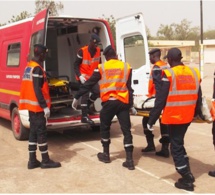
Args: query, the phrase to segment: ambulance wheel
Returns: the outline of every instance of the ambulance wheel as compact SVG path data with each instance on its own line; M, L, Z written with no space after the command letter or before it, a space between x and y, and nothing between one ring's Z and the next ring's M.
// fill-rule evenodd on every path
M12 129L14 137L18 140L28 140L29 136L29 129L26 128L22 125L19 114L18 109L16 106L15 108L13 108L12 112L12 116L11 120L12 124Z

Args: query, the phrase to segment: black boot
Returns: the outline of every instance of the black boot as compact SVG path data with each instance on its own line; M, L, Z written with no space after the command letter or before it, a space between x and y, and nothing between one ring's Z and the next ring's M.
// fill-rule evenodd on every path
M99 160L100 161L106 163L110 163L111 161L110 162L110 158L109 154L105 153L98 152L100 153L97 154L97 156Z
M215 177L215 171L209 171L208 174L209 176L214 177Z
M106 163L110 163L111 162L110 159L109 150L110 140L107 141L101 140L101 142L103 146L103 153L99 152L97 155L97 156L99 160L100 161Z
M162 143L162 146L161 151L155 153L156 155L161 156L167 158L170 156L169 149L169 143Z
M56 162L50 159L48 153L42 153L42 157L41 168L45 169L46 168L56 168L61 167L61 163L60 162Z
M41 165L40 160L39 162L36 158L36 152L30 152L29 154L28 169L32 169L40 167Z
M183 158L185 158L187 165L188 172L192 172L191 171L189 160L189 157L187 155ZM193 182L195 182L195 178L193 176Z
M144 147L141 151L144 152L151 152L155 151L154 139L154 135L153 134L151 135L146 135L147 144L148 144L145 149ZM148 129L147 131L149 131Z
M81 122L83 123L87 123L91 125L94 125L94 121L89 118L87 112L87 106L83 106L81 107L82 111L82 115Z
M132 155L134 153L132 152L128 151L130 152L126 151L126 160L127 161L123 162L122 166L128 168L130 170L134 170L135 169Z
M178 182L175 183L175 187L181 189L183 189L189 191L194 191L194 183L193 185L194 180L195 180L193 175L191 175L193 174L189 172L184 175L181 176L183 177L179 179Z

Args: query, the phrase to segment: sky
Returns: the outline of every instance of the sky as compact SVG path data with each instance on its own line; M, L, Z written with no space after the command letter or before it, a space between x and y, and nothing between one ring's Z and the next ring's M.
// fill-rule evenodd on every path
M191 27L198 26L200 27L200 15L201 11L200 6L200 0L171 0L167 1L161 0L124 1L120 0L98 1L81 0L77 1L71 0L56 0L56 2L62 2L64 6L64 10L60 12L60 15L68 15L76 17L80 17L101 18L105 17L108 18L112 15L116 19L124 16L133 14L141 12L143 13L146 26L150 29L151 35L155 36L161 24L165 25L169 25L173 23L180 24L183 19L187 19L191 23ZM23 11L27 11L33 15L35 8L34 0L0 0L0 11L1 15L0 19L0 23L7 23L13 16L19 15ZM203 28L204 31L212 29L215 29L215 0L202 0Z

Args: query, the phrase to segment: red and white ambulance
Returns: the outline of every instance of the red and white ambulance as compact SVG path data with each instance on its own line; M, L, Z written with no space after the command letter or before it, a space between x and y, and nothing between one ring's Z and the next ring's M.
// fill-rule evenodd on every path
M28 111L19 111L18 107L20 92L20 85L22 80L22 76L27 63L33 54L33 44L40 43L46 45L49 50L48 56L44 64L44 67L50 79L50 92L52 100L51 115L47 122L47 128L58 130L62 129L88 125L81 122L81 110L74 111L71 107L72 100L76 90L72 88L70 84L76 84L74 69L73 65L75 60L78 49L83 46L88 44L90 35L94 29L99 29L99 35L101 39L101 50L110 44L114 46L114 42L108 22L102 19L82 18L67 16L49 16L48 10L43 10L34 17L30 18L0 27L0 117L10 120L14 137L18 140L23 140L28 139L29 131ZM147 89L150 67L148 56L148 44L142 13L137 14L116 20L117 53L120 60L129 62L133 68L132 86L135 92L135 97L143 96L147 93ZM98 113L90 116L96 125L91 128L98 128L100 122L99 118L99 112L101 108L100 99L95 102L94 108ZM103 63L105 60L102 54L101 55Z

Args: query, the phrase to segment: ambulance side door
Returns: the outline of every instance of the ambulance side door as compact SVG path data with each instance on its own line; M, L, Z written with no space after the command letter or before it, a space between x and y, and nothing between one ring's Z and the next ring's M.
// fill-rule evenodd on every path
M150 69L150 63L148 53L148 44L146 31L142 12L136 14L117 19L116 20L116 48L119 60L125 61L129 63L133 69L132 78L132 87L134 90L134 98L138 97L138 99L144 96L148 93L148 85Z

